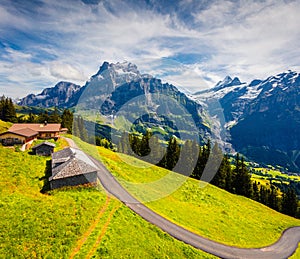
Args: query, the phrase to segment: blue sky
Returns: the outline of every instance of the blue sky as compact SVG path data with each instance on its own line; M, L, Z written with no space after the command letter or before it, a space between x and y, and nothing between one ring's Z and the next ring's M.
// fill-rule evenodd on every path
M255 78L262 78L291 69L300 72L300 1L245 1L207 1L193 0L171 1L148 0L142 1L62 0L13 0L0 0L0 93L15 98L24 96L30 93L37 93L46 87L51 87L61 80L70 81L82 85L96 72L103 61L115 62L127 60L136 64L141 72L152 74L180 87L184 87L192 92L212 86L227 75L240 77L241 81L249 81Z

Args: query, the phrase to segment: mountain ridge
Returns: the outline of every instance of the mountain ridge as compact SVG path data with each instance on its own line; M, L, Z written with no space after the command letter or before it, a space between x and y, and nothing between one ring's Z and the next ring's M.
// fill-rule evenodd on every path
M205 92L197 93L193 98L205 104L212 118L221 109L224 116L224 120L220 122L223 131L228 133L226 141L230 142L235 150L260 163L278 164L286 169L300 171L300 157L299 153L300 145L299 133L300 123L300 114L299 110L300 98L300 74L294 71L289 70L287 71L267 78L263 80L256 79L248 84L235 85L231 86L228 84L220 88L217 87ZM218 102L220 106L216 106L214 102Z
M137 66L129 62L124 62L112 63L104 62L93 76L82 86L75 85L69 82L59 82L54 88L47 88L37 95L28 95L18 103L22 105L49 107L52 105L67 108L73 107L79 103L82 108L99 110L105 116L110 116L117 113L124 105L140 96L145 96L145 100L140 100L135 104L140 108L140 112L156 111L157 107L149 98L149 94L164 95L171 97L186 108L193 118L202 135L208 137L219 140L227 152L237 151L258 162L275 164L278 159L280 165L287 169L300 171L300 156L298 152L300 143L299 134L300 123L299 118L300 74L290 70L264 79L254 79L249 83L241 82L239 78L227 76L212 88L197 92L190 96L185 94L173 86L147 74L142 74L138 71ZM156 120L155 124L144 124L150 127L163 122L170 126L170 121L166 123L165 119ZM271 156L275 151L275 156ZM207 118L207 110L209 114Z

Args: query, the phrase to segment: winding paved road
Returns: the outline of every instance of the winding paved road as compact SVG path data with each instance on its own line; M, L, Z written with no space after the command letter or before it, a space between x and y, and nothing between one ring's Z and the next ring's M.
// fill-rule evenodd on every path
M99 168L98 177L106 191L124 203L129 208L149 222L155 225L175 238L193 246L194 247L222 258L231 259L282 259L287 258L293 254L297 248L300 241L300 226L286 229L282 234L279 240L270 246L261 248L241 248L225 245L208 239L189 231L184 228L173 223L151 210L137 200L122 187L101 162L90 156L88 156L95 164ZM71 147L78 148L76 144L70 139L66 138Z

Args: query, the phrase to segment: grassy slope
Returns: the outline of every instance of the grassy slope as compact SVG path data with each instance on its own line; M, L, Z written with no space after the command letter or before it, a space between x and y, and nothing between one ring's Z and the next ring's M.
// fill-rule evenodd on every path
M272 210L265 206L241 196L233 195L225 191L208 184L205 188L199 188L199 182L192 179L185 179L184 184L176 191L170 195L162 199L150 202L146 205L173 221L204 236L227 244L245 247L259 247L271 244L277 240L284 229L291 226L300 225L300 221ZM127 186L124 180L138 183L149 182L165 175L167 171L160 168L141 168L148 166L145 164L137 169L134 165L143 162L138 162L133 158L120 154L114 153L103 148L92 148L88 145L83 143L78 143L85 149L92 154L99 152L101 159L111 171L115 175ZM153 190L149 190L143 187L142 191L132 188L134 194L143 199L143 196L139 196L144 192L155 193L159 192L163 193L164 188ZM133 166L128 165L129 160ZM177 176L174 178L179 178L183 176Z
M1 119L0 121L0 133L6 132L10 126L13 124L11 123L2 121Z
M0 213L1 217L0 226L0 258L69 258L71 254L76 258L88 258L94 255L94 258L142 258L164 258L168 257L175 258L213 258L213 257L180 242L170 237L155 227L141 219L118 201L114 199L108 200L105 193L94 188L70 189L50 192L50 195L40 193L44 183L45 169L48 158L29 155L27 152L17 152L0 146ZM73 252L79 250L78 254Z

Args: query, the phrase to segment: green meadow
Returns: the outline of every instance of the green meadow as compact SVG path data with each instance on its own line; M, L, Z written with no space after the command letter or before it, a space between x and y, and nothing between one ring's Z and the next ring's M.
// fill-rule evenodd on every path
M116 199L110 197L100 188L69 188L41 193L46 183L45 175L49 174L49 158L34 156L27 152L17 152L13 149L0 146L0 213L1 217L0 226L0 258L142 258L214 258L213 256L197 250L172 238L138 216Z

